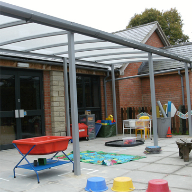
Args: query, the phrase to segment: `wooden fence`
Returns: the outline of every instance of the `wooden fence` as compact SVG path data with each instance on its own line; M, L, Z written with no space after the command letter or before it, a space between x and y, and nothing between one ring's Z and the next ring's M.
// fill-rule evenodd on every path
M136 119L138 114L142 112L145 112L149 114L150 115L152 115L152 107L123 107L125 108L121 108L121 120L132 119ZM171 118L171 129L172 133L180 133L180 134L188 132L188 121L184 119L179 118L176 114L175 116ZM187 106L180 106L175 108L179 110L177 111L180 111L184 113L186 113ZM159 116L162 117L164 116Z

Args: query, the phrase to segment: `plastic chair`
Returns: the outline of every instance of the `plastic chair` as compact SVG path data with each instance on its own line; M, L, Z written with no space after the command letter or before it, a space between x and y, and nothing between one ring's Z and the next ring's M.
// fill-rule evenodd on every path
M136 123L135 133L137 137L137 131L141 131L141 139L142 137L142 131L144 131L144 136L146 132L146 134L145 138L147 138L147 134L148 134L148 138L150 138L149 135L149 131L150 133L150 137L151 135L151 121L149 117L147 116L141 116L137 122Z

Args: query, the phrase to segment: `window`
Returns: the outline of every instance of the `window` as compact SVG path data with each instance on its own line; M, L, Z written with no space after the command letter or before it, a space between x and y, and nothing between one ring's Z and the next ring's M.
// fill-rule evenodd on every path
M100 80L99 76L84 75L78 74L76 76L77 92L78 115L84 114L85 110L91 110L91 114L95 114L95 118L96 120L101 119L101 107L100 84ZM69 95L70 93L70 85L69 87Z

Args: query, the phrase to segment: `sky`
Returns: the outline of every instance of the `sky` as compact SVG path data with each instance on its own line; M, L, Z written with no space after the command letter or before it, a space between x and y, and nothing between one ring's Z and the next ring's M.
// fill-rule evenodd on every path
M167 11L172 8L176 8L180 14L184 24L183 29L183 34L190 36L190 42L192 42L192 32L191 15L190 17L191 9L191 0L184 0L180 1L172 0L163 0L159 1L151 0L30 0L1 0L4 2L8 3L29 9L49 15L64 19L73 22L80 24L98 29L107 32L114 32L119 31L125 29L129 22L131 18L135 14L139 14L143 12L147 8L155 8L160 11Z

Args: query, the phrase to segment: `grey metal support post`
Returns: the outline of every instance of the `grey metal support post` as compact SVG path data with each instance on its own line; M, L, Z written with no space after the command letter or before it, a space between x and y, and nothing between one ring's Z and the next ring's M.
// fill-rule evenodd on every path
M79 139L79 134L78 121L78 117L77 98L76 79L75 56L74 45L74 33L70 32L68 32L68 45L69 63L69 69L70 85L70 89L71 107L71 111L72 127L73 143L73 147L74 165L74 174L77 175L81 175L80 162L80 158Z
M182 96L182 104L185 105L184 92L184 86L183 77L180 70L178 70L178 74L179 74L181 78L181 82Z
M148 53L148 59L149 67L150 83L151 99L152 108L152 112L153 128L153 132L154 142L154 146L158 146L158 142L157 127L157 122L156 107L155 89L154 76L153 61L152 57L152 53Z
M65 102L66 118L67 132L67 136L70 136L71 135L70 130L70 122L69 107L69 100L68 87L68 83L67 68L67 59L65 58L63 58L63 62L64 78L64 82L65 98Z
M192 132L191 121L191 107L190 92L189 78L188 71L188 65L189 64L185 63L185 74L186 84L187 94L187 98L188 112L188 118L189 132L189 136L192 136Z
M109 76L109 72L107 72L107 75L104 79L104 93L105 107L105 117L108 117L107 108L107 99L106 86L106 82L107 84L106 80Z
M115 83L115 76L114 69L114 65L111 65L111 69L112 81L112 90L113 100L113 104L114 118L116 122L116 134L118 134L117 121L117 117L116 102L116 98Z

